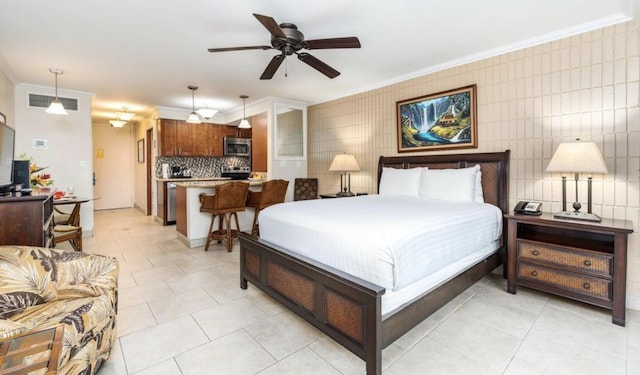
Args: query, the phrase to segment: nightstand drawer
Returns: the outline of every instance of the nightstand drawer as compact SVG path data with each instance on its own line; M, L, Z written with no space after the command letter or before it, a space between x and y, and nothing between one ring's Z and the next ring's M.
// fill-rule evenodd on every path
M612 301L612 281L610 280L591 277L585 275L558 270L537 265L528 264L523 262L518 264L517 277L524 285L526 281L533 281L551 286L568 291L590 296L607 301Z
M550 246L547 244L523 240L517 241L517 255L520 260L533 260L567 267L599 276L603 276L612 277L612 268L613 256L596 254L558 247Z

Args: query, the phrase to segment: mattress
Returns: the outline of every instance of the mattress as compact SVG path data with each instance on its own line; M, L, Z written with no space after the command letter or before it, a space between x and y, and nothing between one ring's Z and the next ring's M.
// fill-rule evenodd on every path
M350 198L311 200L283 203L262 210L259 217L260 237L264 240L383 287L389 292L402 295L401 290L410 286L417 290L415 284L440 271L459 267L452 264L468 262L487 252L497 249L502 230L502 212L496 207L486 203L437 201L405 196L390 196L368 195ZM394 305L402 304L408 297L401 297ZM438 284L437 280L427 284Z

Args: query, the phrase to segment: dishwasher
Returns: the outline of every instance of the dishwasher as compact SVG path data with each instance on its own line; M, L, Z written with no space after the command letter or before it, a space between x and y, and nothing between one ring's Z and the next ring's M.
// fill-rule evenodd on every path
M167 186L167 225L175 224L176 218L176 184L168 181Z

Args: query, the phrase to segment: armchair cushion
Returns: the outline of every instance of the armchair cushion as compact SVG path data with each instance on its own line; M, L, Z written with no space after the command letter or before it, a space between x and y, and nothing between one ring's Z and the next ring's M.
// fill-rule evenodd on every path
M116 337L115 320L117 309L117 284L118 264L115 258L73 251L21 246L0 246L0 338L7 338L30 331L38 331L62 324L64 328L64 343L59 361L59 374L94 374L103 362L107 360Z

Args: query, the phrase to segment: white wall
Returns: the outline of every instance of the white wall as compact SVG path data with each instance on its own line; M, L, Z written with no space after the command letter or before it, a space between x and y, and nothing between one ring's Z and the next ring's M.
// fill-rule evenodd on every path
M28 93L54 96L54 88L20 84L15 87L15 117L16 139L15 155L19 155L25 153L36 161L39 166L48 166L47 172L51 174L56 188L63 190L68 186L75 186L76 196L93 198L92 177L92 141L91 104L92 94L58 88L58 96L78 99L78 111L68 111L68 116L47 114L44 108L28 108ZM84 236L92 236L94 227L93 212L93 201L82 204L80 217ZM37 150L32 148L32 139L45 139L48 144L47 149Z

